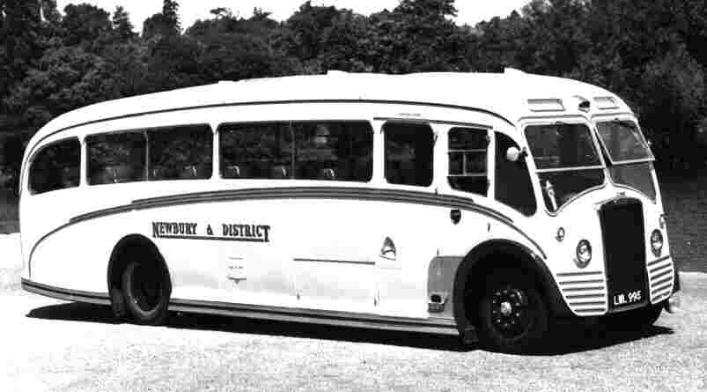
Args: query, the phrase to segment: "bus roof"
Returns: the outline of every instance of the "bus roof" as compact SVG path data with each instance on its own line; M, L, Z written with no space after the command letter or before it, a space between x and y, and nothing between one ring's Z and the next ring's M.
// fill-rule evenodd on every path
M179 89L103 102L75 110L57 117L40 130L33 138L35 142L59 131L84 124L137 115L193 108L235 104L311 101L358 101L412 103L467 108L493 114L513 124L521 118L542 112L547 115L578 113L578 103L584 100L589 101L592 106L615 111L630 112L629 108L619 97L599 87L569 79L528 74L518 70L508 69L503 73L422 73L393 75L331 71L325 75L307 75L220 82L215 84Z

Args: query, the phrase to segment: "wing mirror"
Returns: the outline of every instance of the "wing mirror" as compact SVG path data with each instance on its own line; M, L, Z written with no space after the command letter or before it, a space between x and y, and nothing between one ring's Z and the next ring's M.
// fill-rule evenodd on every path
M528 154L526 149L524 148L521 150L514 146L511 147L506 150L506 159L511 162L517 162L523 160Z

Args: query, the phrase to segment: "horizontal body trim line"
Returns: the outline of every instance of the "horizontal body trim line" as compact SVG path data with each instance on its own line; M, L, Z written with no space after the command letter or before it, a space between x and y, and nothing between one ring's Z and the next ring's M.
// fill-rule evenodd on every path
M99 293L65 289L33 282L22 278L21 283L22 288L26 291L54 298L71 301L75 301L92 303L104 305L110 305L110 301L107 293Z
M646 264L649 266L649 267L666 260L670 258L670 255L667 255L652 261Z
M458 334L454 320L450 319L417 319L345 312L298 308L286 308L256 305L237 304L220 302L175 299L170 302L170 310L175 310L222 314L226 315L231 314L243 317L258 318L267 318L288 321L298 321L330 324L335 321L337 325L352 326L351 322L367 323L359 326L376 328L384 326L398 330L421 331L428 329L434 329L436 333L443 333Z
M486 130L492 129L493 126L476 123L463 122L443 120L439 120L420 118L389 117L374 117L374 120L379 121L404 122L402 123L428 123L446 125L459 126L463 127L480 128Z
M294 258L293 260L296 262L302 262L325 263L329 263L350 264L371 265L375 265L375 261L361 260L345 260L323 259L301 258Z
M234 201L306 199L360 200L419 204L438 207L451 208L457 208L477 212L502 223L521 235L536 247L544 259L548 258L540 245L514 224L511 218L490 208L477 204L470 198L448 195L442 195L424 192L390 189L363 188L351 187L282 187L278 188L252 188L236 190L226 190L190 193L136 200L126 205L103 209L79 215L70 219L68 223L58 227L41 237L32 247L29 258L30 262L37 247L40 243L53 234L72 225L93 219L133 211L190 204Z
M257 188L190 193L177 195L134 200L131 204L97 211L77 216L71 219L72 223L107 215L136 210L206 202L285 199L307 198L357 200L410 203L453 208L461 208L476 211L507 223L513 223L512 219L492 209L474 203L472 199L455 196L441 195L423 192L388 189L341 187L282 187L280 188Z

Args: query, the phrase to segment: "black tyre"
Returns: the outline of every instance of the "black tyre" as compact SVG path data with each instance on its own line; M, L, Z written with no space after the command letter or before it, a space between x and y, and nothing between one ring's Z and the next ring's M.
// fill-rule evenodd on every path
M129 262L122 274L122 286L125 297L125 306L134 321L139 324L150 325L155 325L163 323L168 314L168 309L170 294L170 285L168 273L160 266L156 263L151 263Z
M664 306L660 305L652 305L642 308L624 312L609 315L602 320L605 327L611 330L622 331L638 331L646 329L653 325L660 316Z
M546 306L538 290L533 287L535 281L514 271L499 270L495 272L490 278L478 305L478 323L480 342L483 346L495 351L514 353L525 352L535 349L545 336L549 328L549 314Z

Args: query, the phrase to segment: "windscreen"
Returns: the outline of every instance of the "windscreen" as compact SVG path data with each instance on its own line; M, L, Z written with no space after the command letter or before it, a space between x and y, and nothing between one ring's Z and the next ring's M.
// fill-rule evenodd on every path
M597 127L601 140L607 151L612 163L617 164L629 161L645 161L653 159L651 152L640 131L637 125L631 121L607 121L597 123Z
M653 156L636 123L632 121L614 121L597 122L597 129L603 145L611 160L609 167L609 173L614 183L630 187L640 191L653 200L656 200L656 190L652 173L653 169L652 161Z
M602 185L604 181L604 172L599 153L593 140L590 129L585 124L571 124L558 123L545 125L533 125L526 127L525 132L537 170L537 175L540 181L546 206L549 211L555 211L581 193L588 189Z

